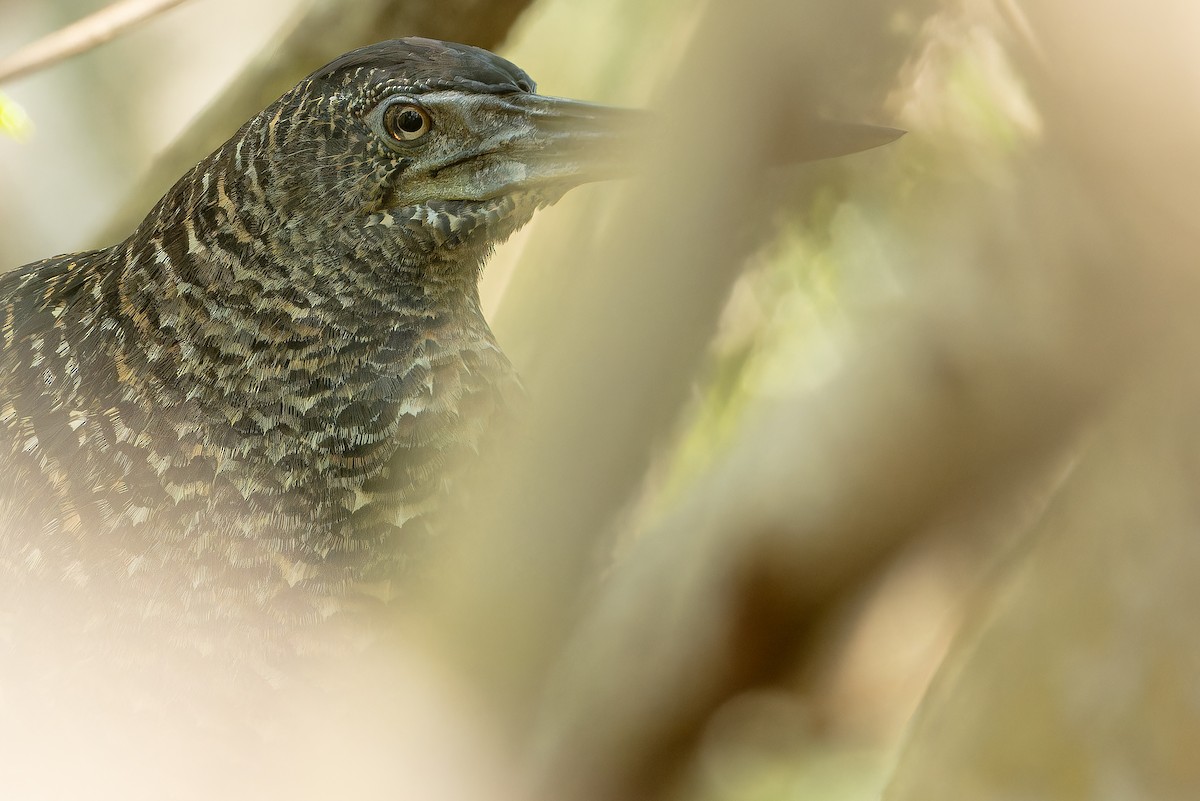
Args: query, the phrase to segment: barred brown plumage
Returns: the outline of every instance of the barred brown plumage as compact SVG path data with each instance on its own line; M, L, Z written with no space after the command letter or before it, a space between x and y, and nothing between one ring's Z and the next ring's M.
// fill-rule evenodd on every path
M472 452L519 395L518 382L480 310L476 280L490 250L572 186L611 175L617 163L613 150L633 112L535 95L533 82L518 67L482 49L421 39L388 41L347 54L306 78L177 182L126 240L109 248L47 259L0 276L0 581L11 611L39 586L56 599L71 592L92 616L147 621L213 621L243 632L320 620L398 574L429 533L430 515L446 497L461 455Z

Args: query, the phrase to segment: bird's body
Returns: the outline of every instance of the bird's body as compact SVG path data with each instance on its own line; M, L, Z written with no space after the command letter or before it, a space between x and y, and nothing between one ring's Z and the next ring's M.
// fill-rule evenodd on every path
M368 271L341 282L336 274L281 275L275 292L263 291L262 274L251 269L221 286L241 296L235 307L223 296L214 314L202 287L183 271L196 263L195 254L170 254L150 236L142 243L40 263L0 278L0 327L11 340L5 349L5 393L0 419L6 468L0 478L5 572L75 585L120 581L125 595L146 576L146 600L167 616L181 612L163 586L186 588L187 604L210 614L263 612L270 617L314 616L354 586L387 581L420 544L427 519L445 493L459 452L473 449L511 396L515 377L479 312L472 276L448 277L443 292L417 296L404 282L371 281Z
M449 491L462 455L474 452L520 389L480 310L476 280L489 251L572 185L592 178L574 140L607 136L606 109L536 96L526 73L489 52L417 38L384 43L346 55L301 82L178 182L128 239L110 248L48 259L0 276L0 580L9 610L35 586L50 596L76 592L98 617L222 622L256 637L273 627L321 620L359 595L376 596L427 538L429 519Z

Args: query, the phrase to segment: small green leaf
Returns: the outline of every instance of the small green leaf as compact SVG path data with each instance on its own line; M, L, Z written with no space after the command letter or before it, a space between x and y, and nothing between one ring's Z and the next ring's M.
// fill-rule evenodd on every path
M33 128L32 121L21 106L4 94L0 92L0 134L9 136L20 141L24 141L31 135Z

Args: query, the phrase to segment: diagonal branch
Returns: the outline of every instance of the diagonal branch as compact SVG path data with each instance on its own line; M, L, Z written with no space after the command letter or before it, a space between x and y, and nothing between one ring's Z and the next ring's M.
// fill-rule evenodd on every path
M132 27L184 2L184 0L119 0L84 18L28 45L0 61L0 82L4 82L52 65L106 43Z

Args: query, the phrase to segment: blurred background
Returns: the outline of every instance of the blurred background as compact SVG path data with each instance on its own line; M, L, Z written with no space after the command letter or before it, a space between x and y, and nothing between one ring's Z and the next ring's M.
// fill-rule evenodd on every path
M512 759L511 787L559 798L844 799L1184 799L1200 795L1200 657L1196 483L1196 237L1200 11L1179 0L1147 8L1118 0L904 0L900 2L665 0L355 3L346 0L190 0L102 47L0 87L32 120L24 137L0 136L0 269L119 240L180 174L288 86L345 49L396 35L423 34L489 46L529 71L543 93L661 110L663 126L635 182L578 189L499 249L485 275L482 295L498 337L529 383L536 429L518 453L498 457L497 505L463 523L465 547L446 554L420 605L433 661L482 705ZM843 159L799 165L771 153L816 115L906 128L902 141ZM0 0L0 54L104 6L104 2Z
M94 247L118 203L129 194L150 163L245 66L255 52L268 47L302 3L282 0L250 4L218 1L185 3L99 50L91 51L53 69L40 71L5 87L5 92L23 107L35 128L21 144L5 138L0 155L5 187L0 209L4 233L1 260L6 269L53 254ZM56 2L48 3L3 2L0 6L0 46L6 54L107 5L103 2Z

